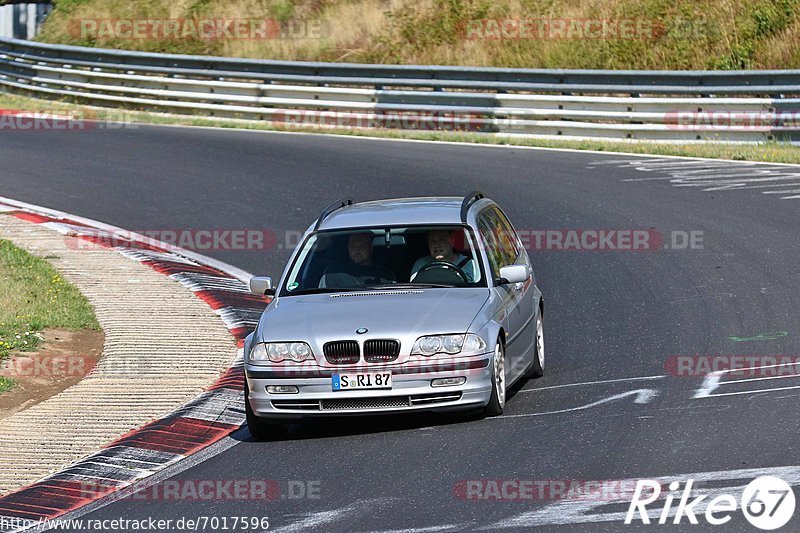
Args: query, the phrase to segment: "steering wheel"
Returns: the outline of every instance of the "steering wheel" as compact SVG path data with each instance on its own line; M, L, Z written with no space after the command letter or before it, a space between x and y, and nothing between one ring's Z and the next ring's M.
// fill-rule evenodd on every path
M467 276L462 269L455 264L445 261L438 260L427 264L418 270L417 277L421 274L426 271L438 268L447 270L452 272L458 275L464 283L470 283Z

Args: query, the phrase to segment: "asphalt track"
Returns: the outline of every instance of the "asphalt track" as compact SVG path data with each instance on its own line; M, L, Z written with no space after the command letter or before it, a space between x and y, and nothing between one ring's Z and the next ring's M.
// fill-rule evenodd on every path
M509 401L504 417L482 420L437 416L351 419L293 426L289 440L257 444L241 429L221 452L176 475L179 480L276 480L282 488L292 481L319 487L318 498L293 498L285 492L273 501L118 501L86 514L83 519L268 516L271 531L445 531L559 529L566 531L707 530L711 526L666 526L622 525L628 501L593 497L576 504L548 496L520 501L467 500L459 489L467 480L620 480L646 478L696 479L709 488L739 494L748 481L763 473L773 473L800 484L799 377L727 384L712 391L711 397L695 397L703 387L703 376L675 376L668 363L674 355L800 355L800 251L797 194L757 185L793 183L789 177L770 182L746 181L774 168L601 154L366 140L349 138L157 127L115 131L0 132L0 195L136 230L216 229L266 229L279 235L302 231L332 199L347 195L359 200L404 196L457 195L480 188L502 205L518 230L653 229L671 240L671 231L702 232L703 249L637 251L530 250L546 303L546 377L525 383ZM285 246L267 251L207 250L206 254L254 273L279 275L290 250ZM682 168L693 170L692 179L743 179L742 186L678 186L672 181ZM738 512L724 530L754 531ZM800 530L800 515L786 529ZM776 331L789 332L782 336L757 336ZM715 396L725 390L742 394Z

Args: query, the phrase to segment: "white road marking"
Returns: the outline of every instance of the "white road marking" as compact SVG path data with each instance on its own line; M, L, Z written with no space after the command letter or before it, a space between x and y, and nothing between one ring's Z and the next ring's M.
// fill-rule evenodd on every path
M800 174L794 173L787 174L785 173L756 173L749 177L742 177L738 175L703 176L697 177L675 178L670 181L677 187L700 187L711 184L714 184L719 187L728 187L741 184L743 186L752 183L772 182L777 181L792 180L800 178ZM785 187L789 185L785 184L779 184Z
M752 183L757 183L761 181L771 181L767 179L762 180L750 180L746 182L741 180L722 185L718 185L702 189L703 192L711 192L727 190L733 190L746 188L750 189L794 186L798 184L782 184L760 185L752 185ZM762 191L763 194L775 194L768 192Z
M789 362L785 363L779 363L768 365L764 365L745 368L749 371L757 370L790 366L795 366L798 364L794 362ZM736 372L740 372L745 369L741 368L735 368L731 369L721 370L714 373L724 374Z
M736 295L732 293L718 293L704 296L699 294L694 296L690 296L677 298L669 300L668 303L674 304L675 303L679 303L697 300L700 299L706 300L730 298L734 298Z
M800 166L768 163L698 160L675 161L668 159L654 159L642 160L620 159L615 162L620 168L630 168L649 175L641 177L622 178L624 182L665 180L677 187L702 187L704 192L710 192L756 188L762 188L764 182L790 182L788 183L768 185L773 188L782 187L786 190L772 191L761 191L761 193L783 195L781 199L800 199L800 190L785 188L797 186L796 182L800 176ZM614 161L592 162L589 166L601 164L613 164Z
M645 404L649 402L658 395L657 389L638 389L618 394L578 407L552 411L513 415L501 415L487 420L492 420L512 418L533 417L579 411L588 409L600 405L612 402L626 398L630 396L635 396L633 403L640 404Z
M346 517L347 515L356 510L353 506L347 508L316 512L310 514L299 521L273 530L273 533L287 533L301 531L311 528L319 527L330 524Z
M380 533L430 533L452 531L462 531L474 528L474 524L468 523L463 523L459 524L446 524L433 526L414 528L404 529L384 530L378 532Z
M633 490L638 480L644 478L621 480L620 486L630 489L621 491L616 497L603 500L588 501L584 498L579 500L562 500L546 505L541 508L521 513L479 529L489 531L498 529L577 524L608 522L618 522L621 528L627 513L623 511L607 512L591 512L600 507L629 504L633 496ZM695 515L703 514L709 501L719 495L726 494L739 495L750 481L760 476L771 475L778 477L795 486L800 484L800 466L778 467L721 471L699 472L665 476L655 476L664 486L674 481L683 482L689 479L699 482L714 482L712 487L694 487L692 495L709 495L704 501L699 502L695 509ZM653 522L659 519L661 508L648 509L648 514ZM673 518L678 506L673 504L668 516ZM733 482L723 485L718 482Z
M800 389L800 386L792 386L788 387L784 387L752 390L735 392L711 394L703 397L719 397L741 395L750 394L754 394L766 392L782 391L789 390ZM695 396L696 399L699 396Z
M782 191L764 191L763 194L791 194L800 193L800 190L786 190ZM786 199L788 198L783 198Z
M362 515L374 511L376 505L391 500L396 500L396 498L376 498L374 499L365 499L342 508L324 511L313 512L305 514L301 520L275 529L270 528L268 532L275 533L288 533L299 532L328 525L346 518L352 519L354 515Z
M720 177L731 176L739 176L743 172L773 172L773 170L762 169L762 170L754 169L753 164L744 165L740 167L733 167L728 164L719 164L715 165L708 164L692 166L689 170L686 166L676 167L665 167L660 169L650 170L646 170L652 172L656 171L669 172L670 177L679 177L690 178L696 176L703 176L720 175ZM646 171L641 167L634 167L640 171Z
M688 160L682 161L666 160L660 157L655 159L645 160L637 160L633 159L621 160L617 160L618 163L627 164L641 169L645 172L650 172L663 169L668 169L673 168L682 169L707 166L723 166L728 165L731 161L711 159L699 160ZM614 161L604 161L602 162L594 162L591 164L614 164ZM752 165L752 162L742 162L741 165Z
M787 187L791 187L800 186L800 183L796 183L786 184L780 183L782 184L755 185L748 187L753 189L760 188L766 188Z
M666 175L659 175L636 178L626 178L621 181L626 182L649 181L671 180L678 176L689 176L695 174L699 174L707 176L720 172L731 172L731 168L728 164L723 165L715 164L705 164L690 167L694 170L674 170ZM645 167L633 167L640 172L656 172L660 170L670 170L668 169L649 169ZM737 172L736 176L741 175Z
M789 375L771 376L756 378L750 378L735 380L727 381L720 384L725 385L737 383L741 383L757 381L770 380L774 379L791 378L800 377L800 374L787 374Z
M695 180L729 178L743 177L743 169L733 168L729 166L688 171L671 172L670 177L681 180ZM785 174L782 169L757 169L749 166L746 170L746 176L781 176Z
M665 375L655 375L651 376L635 377L604 380L559 385L557 385L542 387L538 387L531 389L521 390L517 393L528 393L554 389L601 384L623 382L628 382L637 381L662 379L666 377Z
M713 397L729 396L786 390L799 389L800 386L796 386L742 391L727 393L720 393L712 394L715 390L724 385L781 378L786 377L799 377L795 374L779 376L768 376L761 378L749 378L738 380L721 381L726 374L745 370L741 368L737 368L713 372L706 375L703 382L700 387L695 393L693 399ZM796 363L783 363L750 367L746 369L751 372L758 370L791 366L796 366Z

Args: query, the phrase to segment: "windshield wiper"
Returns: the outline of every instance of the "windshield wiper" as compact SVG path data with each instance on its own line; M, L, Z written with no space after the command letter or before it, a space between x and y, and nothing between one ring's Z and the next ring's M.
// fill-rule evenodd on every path
M333 288L330 287L326 288L312 288L287 292L285 296L296 295L314 294L329 293L352 292L356 292L364 290L361 288Z
M456 285L444 284L422 283L396 283L394 284L372 285L364 287L367 289L374 290L401 289L428 288L454 288Z

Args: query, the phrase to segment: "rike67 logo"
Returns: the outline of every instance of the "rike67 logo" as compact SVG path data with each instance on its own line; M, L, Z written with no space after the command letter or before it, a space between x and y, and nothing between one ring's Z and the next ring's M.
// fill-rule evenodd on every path
M704 519L709 525L723 525L730 521L739 508L749 523L761 530L775 530L788 523L795 511L795 496L791 486L781 479L773 476L762 476L752 481L746 486L739 499L730 494L720 494L709 500L709 494L692 495L694 480L686 480L681 491L681 482L672 481L668 486L669 491L663 496L660 482L656 480L638 480L624 523L629 524L639 520L644 524L651 524L651 517L646 506L651 505L650 512L659 510L657 523L663 525L669 523L669 518L673 517L671 524L680 524L684 516L690 524L699 524L698 519Z

